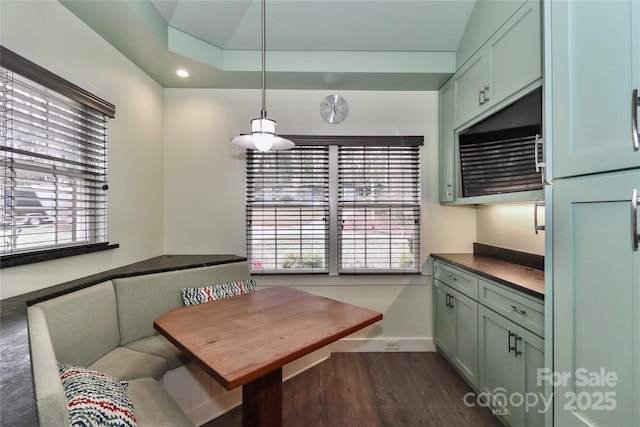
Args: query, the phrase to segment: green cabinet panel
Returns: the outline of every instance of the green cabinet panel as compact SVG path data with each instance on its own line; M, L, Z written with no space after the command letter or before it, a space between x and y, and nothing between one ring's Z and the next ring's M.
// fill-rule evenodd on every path
M486 49L484 48L469 59L465 65L458 70L454 77L455 87L455 126L457 127L462 124L479 115L486 107L486 101L483 97L485 91L490 89L490 85L489 66L487 62Z
M540 1L535 1L529 1L520 8L489 42L487 46L491 79L489 93L485 95L490 105L500 102L507 99L529 85L542 78L542 41L541 8Z
M455 97L453 84L447 83L439 91L440 121L439 162L440 171L439 175L440 177L439 188L440 202L450 202L455 200L455 162L454 129L453 125L454 119Z
M478 303L437 280L434 280L434 307L435 313L434 340L440 349L449 359L458 370L474 387L478 387L478 377L477 373L478 365L477 355L478 351L477 328L477 313Z
M465 126L481 115L487 115L497 111L520 97L539 85L542 77L542 47L541 6L539 0L529 0L521 7L516 12L457 72L454 77L455 91L455 127Z
M455 317L453 311L449 308L449 302L450 296L448 287L434 280L434 341L441 351L448 355L455 355Z
M544 340L506 318L481 305L478 310L479 322L479 368L480 392L489 397L488 403L495 414L500 416L511 426L528 426L535 427L544 425L545 404L548 400L544 395L544 384L538 380L538 371L544 367Z
M640 166L640 150L633 148L632 133L632 95L634 89L640 89L640 3L636 0L614 1L551 1L547 3L551 9L550 29L551 39L551 74L549 82L552 86L552 154L554 179Z
M640 168L623 172L611 172L555 181L553 189L553 229L554 371L559 375L565 375L568 379L554 384L554 421L556 426L640 426L640 252L633 248L633 226L639 220L638 213L632 214L632 194L634 189L640 190ZM602 380L613 375L616 379L606 384L582 381L586 374Z

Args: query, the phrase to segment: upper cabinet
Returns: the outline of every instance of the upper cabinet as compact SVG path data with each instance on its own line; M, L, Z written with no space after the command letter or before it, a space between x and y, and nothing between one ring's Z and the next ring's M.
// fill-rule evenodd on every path
M460 140L459 135L464 132L468 135L471 127L490 117L505 116L501 123L509 122L509 128L522 127L531 123L522 123L522 111L517 115L518 119L504 113L506 107L512 107L542 84L542 43L541 0L529 0L521 2L482 1L477 3L461 45L466 53L460 59L464 62L452 78L440 88L440 203L472 204L483 203L528 201L544 197L542 191L531 186L526 189L501 188L485 193L472 192L462 185L470 180L461 167ZM518 138L532 140L527 149L532 153L537 152L536 133L543 133L536 131L531 134L517 134ZM520 166L509 169L509 173L519 173L523 170ZM480 126L485 132L502 130ZM502 135L502 139L513 140L511 136ZM536 170L533 158L530 167ZM477 40L481 37L486 37L483 42ZM504 181L513 177L505 175Z
M455 96L455 115L454 124L456 128L468 123L485 112L489 114L496 111L506 104L513 101L541 82L542 75L541 46L541 23L540 2L536 0L529 0L521 7L491 37L458 71L454 76Z
M640 87L640 2L634 0L607 2L549 2L553 18L551 25L552 40L551 51L553 91L552 99L553 135L553 178L568 177L600 172L638 167L640 163L640 149L637 145L638 95L637 91Z

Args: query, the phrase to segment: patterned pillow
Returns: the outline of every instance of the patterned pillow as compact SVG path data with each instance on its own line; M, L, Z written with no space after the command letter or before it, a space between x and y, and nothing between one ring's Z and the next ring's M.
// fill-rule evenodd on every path
M185 306L193 305L215 300L243 294L255 291L256 283L254 279L249 279L242 281L229 283L198 288L186 288L182 289L182 295Z
M137 425L133 406L128 394L128 383L120 381L106 374L84 368L59 363L58 368L65 391L69 411L70 425L75 426L118 426L133 427Z

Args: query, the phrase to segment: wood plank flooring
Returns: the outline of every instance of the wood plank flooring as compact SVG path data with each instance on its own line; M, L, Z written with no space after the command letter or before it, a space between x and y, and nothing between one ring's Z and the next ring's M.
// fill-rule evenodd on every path
M390 352L386 353L333 353L330 359L285 382L283 389L283 425L287 427L364 427L429 426L448 427L469 426L486 427L503 426L488 409L477 406L471 408L465 405L463 398L470 388L440 354L429 352ZM241 427L241 408L237 408L206 424L205 427Z

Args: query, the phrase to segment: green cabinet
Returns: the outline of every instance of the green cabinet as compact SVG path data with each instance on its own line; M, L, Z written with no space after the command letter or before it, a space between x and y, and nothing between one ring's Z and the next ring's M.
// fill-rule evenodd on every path
M544 320L544 304L540 299L488 280L437 259L434 263L433 291L434 311L434 340L438 348L477 391L490 399L486 402L494 412L513 427L544 425L545 409L549 409L549 399L545 393L544 382L539 380L539 370L544 367L544 341L542 337Z
M434 280L434 290L435 302L434 306L435 316L435 326L434 341L458 370L474 387L478 387L478 361L477 357L478 349L477 302L441 282Z
M545 43L547 64L545 81L550 101L545 105L550 111L550 138L553 185L552 221L553 333L554 406L553 421L555 426L640 426L640 282L640 255L635 245L638 235L637 192L640 188L640 147L635 148L638 97L635 91L640 89L640 3L636 0L564 2L549 1L545 18L547 39Z
M637 0L615 1L549 1L551 43L546 45L550 48L551 72L549 83L553 86L551 105L553 112L552 148L553 178L576 176L591 173L638 167L640 163L640 148L634 148L633 122L637 120L637 110L632 118L632 109L637 107L638 100L634 90L640 89L640 4Z
M455 120L454 124L456 128L466 124L487 111L487 114L494 112L514 101L540 83L542 76L541 23L540 0L530 0L525 3L454 75L455 97Z
M439 165L440 169L439 174L440 178L439 187L440 202L450 202L455 200L455 151L454 138L455 136L453 128L455 102L454 87L450 80L439 90L439 113L440 129L439 152Z
M559 375L566 375L568 380L555 383L554 421L556 426L640 426L640 312L640 252L634 246L638 231L638 212L633 210L633 190L640 190L640 167L629 171L604 173L554 181L553 225L554 353L554 371ZM605 383L582 381L585 375L600 381L615 375L615 379Z
M479 361L480 393L488 397L488 402L495 414L499 415L511 426L525 426L536 427L544 425L545 402L550 401L545 398L543 382L538 379L538 370L544 366L544 340L510 320L481 305L479 305Z

